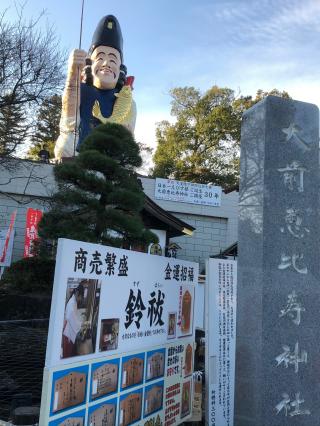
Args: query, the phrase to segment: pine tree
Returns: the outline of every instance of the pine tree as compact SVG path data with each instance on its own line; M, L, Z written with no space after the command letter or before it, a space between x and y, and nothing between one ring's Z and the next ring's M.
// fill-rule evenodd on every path
M157 237L150 231L145 229L139 214L144 204L144 194L136 176L135 168L140 166L142 161L139 152L139 147L132 135L127 129L120 125L108 123L95 128L82 145L79 155L69 162L61 164L55 166L54 171L59 190L53 197L53 209L44 215L39 227L39 233L42 238L55 240L61 237L127 248L133 246L157 241Z
M36 127L32 140L32 144L28 152L27 157L31 159L38 160L39 158L39 152L43 149L49 151L49 158L54 158L54 149L55 143L59 135L59 124L62 104L60 95L56 94L44 100L41 105L37 116Z
M21 144L21 140L24 140L28 133L28 129L25 125L25 115L20 105L16 105L11 103L11 96L7 94L6 99L7 104L0 108L0 156L4 157L13 155L16 151L16 148Z

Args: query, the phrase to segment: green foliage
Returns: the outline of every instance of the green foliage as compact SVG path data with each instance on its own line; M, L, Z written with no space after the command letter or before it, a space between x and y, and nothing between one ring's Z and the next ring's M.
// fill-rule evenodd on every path
M35 160L39 160L39 154L40 150L47 150L49 153L49 158L54 158L54 149L55 143L59 135L59 126L62 104L61 96L56 94L43 100L37 116L35 132L32 137L32 141L31 146L27 154L27 158Z
M277 96L289 99L290 98L289 94L285 91L282 91L282 92L277 89L274 89L269 92L264 92L263 90L259 89L256 94L256 97L253 102L256 103L258 102L267 96Z
M8 292L27 293L39 292L40 293L50 293L52 290L52 285L54 277L55 261L51 259L47 259L38 257L31 257L22 259L12 264L10 267L6 268L1 280L1 287Z
M157 237L144 227L140 215L144 202L144 194L136 176L135 168L141 166L141 159L138 145L129 131L121 125L107 123L95 128L82 145L79 155L69 162L57 165L53 171L60 190L53 196L53 203L52 210L44 215L39 225L39 234L42 238L55 240L61 237L127 248L131 245L144 244L157 241Z
M26 136L27 132L26 126L24 125L25 115L24 111L20 105L14 105L10 103L10 98L12 98L8 95L4 97L7 99L7 104L1 107L0 122L0 156L8 156L12 155L15 151L17 147Z
M171 91L172 101L171 114L176 117L176 121L173 125L167 121L163 121L158 125L156 133L158 145L153 158L154 162L153 176L203 183L212 182L225 188L232 187L238 184L239 174L239 155L241 124L241 118L244 111L269 94L284 97L290 97L286 92L280 92L275 89L268 93L259 90L255 99L249 96L236 98L234 91L228 88L221 88L214 86L204 94L192 87L176 88Z

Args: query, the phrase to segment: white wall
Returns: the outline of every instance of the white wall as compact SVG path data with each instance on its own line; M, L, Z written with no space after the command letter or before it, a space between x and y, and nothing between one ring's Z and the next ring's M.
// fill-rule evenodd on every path
M141 178L142 183L145 193L160 206L196 229L192 237L186 236L171 239L177 242L182 248L178 253L179 258L200 262L200 272L203 267L206 258L210 255L215 255L237 241L238 223L238 195L236 191L226 194L222 193L221 207L202 206L186 203L158 200L154 199L155 179ZM38 208L45 210L48 206L48 202L56 187L53 174L53 165L30 161L12 160L11 166L0 164L0 229L7 228L12 210L17 209L16 234L13 253L13 261L23 256L24 235L27 207Z
M234 191L228 194L222 193L221 202L221 207L204 206L193 204L161 200L157 200L154 196L155 190L155 179L145 178L141 178L144 191L150 198L163 208L190 225L197 229L192 236L185 236L174 238L170 241L175 241L183 248L178 253L178 257L187 260L195 261L200 263L200 272L204 265L205 260L210 255L215 255L237 241L238 237L238 192Z

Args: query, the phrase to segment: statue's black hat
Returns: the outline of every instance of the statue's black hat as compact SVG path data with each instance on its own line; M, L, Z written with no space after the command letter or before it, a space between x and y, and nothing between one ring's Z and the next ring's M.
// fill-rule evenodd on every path
M89 52L91 55L96 47L101 46L109 46L114 48L119 51L121 58L122 63L123 61L123 40L120 25L116 17L112 15L108 15L103 17L98 24L93 36L91 46Z

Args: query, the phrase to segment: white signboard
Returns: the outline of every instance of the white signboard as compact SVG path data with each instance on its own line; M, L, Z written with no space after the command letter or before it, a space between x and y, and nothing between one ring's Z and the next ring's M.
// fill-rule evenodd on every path
M155 199L166 200L195 204L213 206L217 207L221 205L221 187L217 186L202 184L180 181L160 178L156 178L155 189Z
M206 359L205 363L206 367L207 398L206 423L211 426L233 426L234 398L235 356L236 334L236 304L237 262L232 260L208 259L207 265L206 298L205 297L206 309Z
M181 423L191 416L193 359L194 353L194 325L193 316L196 284L198 279L198 265L194 263L76 241L59 239L49 329L41 409L41 424L58 425L77 421L79 425L101 424L98 419L111 418L109 425L148 424L159 421L167 425Z

